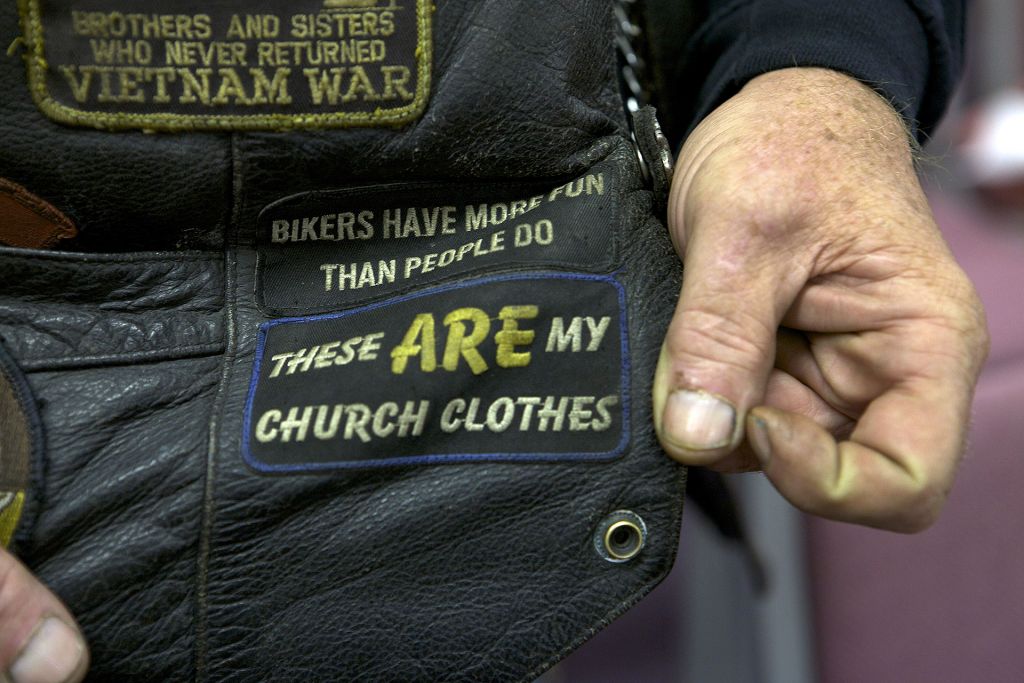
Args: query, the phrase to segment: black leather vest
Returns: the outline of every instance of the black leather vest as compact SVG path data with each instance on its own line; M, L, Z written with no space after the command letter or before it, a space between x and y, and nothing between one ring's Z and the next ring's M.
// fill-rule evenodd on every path
M12 549L69 605L92 645L92 680L229 681L529 681L645 595L668 572L675 554L686 473L661 453L652 430L649 398L655 361L678 290L679 265L656 214L665 179L655 162L646 181L619 92L610 2L557 3L492 0L209 3L179 1L140 11L120 2L23 2L0 6L3 35L24 38L0 64L0 174L66 213L78 231L49 249L0 247L0 339L7 352L8 402L26 434L18 480L0 480L23 503ZM650 118L642 118L637 135L652 151Z

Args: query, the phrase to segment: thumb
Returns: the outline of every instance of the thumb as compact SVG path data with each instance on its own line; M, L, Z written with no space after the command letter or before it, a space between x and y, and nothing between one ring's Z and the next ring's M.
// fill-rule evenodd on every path
M746 411L761 401L775 356L775 341L780 320L807 278L780 255L779 246L763 228L750 220L727 222L720 217L689 222L684 261L684 284L661 351L653 389L654 422L662 444L668 454L684 464L744 469L724 460L741 442Z
M64 605L29 572L13 555L0 548L0 681L15 683L77 683L84 678L88 666L89 654L84 640L74 620Z

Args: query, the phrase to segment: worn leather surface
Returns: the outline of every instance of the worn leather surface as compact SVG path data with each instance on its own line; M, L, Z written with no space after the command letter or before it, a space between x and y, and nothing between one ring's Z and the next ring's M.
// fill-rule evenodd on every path
M18 57L0 60L0 174L50 199L80 225L80 235L59 253L0 248L0 336L28 377L40 407L47 445L42 479L31 493L40 513L16 550L74 611L93 647L92 680L242 681L337 680L382 681L529 681L644 595L669 569L674 558L685 473L660 453L652 432L648 396L660 342L678 290L678 265L639 174L617 93L609 2L594 0L563 5L497 0L436 3L433 93L422 120L405 128L280 133L155 135L74 129L53 124L34 109ZM628 236L615 271L627 290L631 355L632 443L627 455L607 463L449 464L310 475L266 476L249 469L240 458L241 421L258 325L268 319L254 305L255 218L267 203L296 192L398 180L567 179L603 158L613 158L630 184L622 213ZM598 557L591 538L602 518L619 508L635 511L649 527L648 545L635 560L617 565ZM0 27L9 39L19 31L13 3L0 7Z

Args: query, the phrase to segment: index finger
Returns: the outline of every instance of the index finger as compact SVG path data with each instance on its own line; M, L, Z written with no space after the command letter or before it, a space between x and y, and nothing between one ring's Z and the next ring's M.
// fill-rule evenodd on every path
M802 511L832 519L901 532L918 532L935 522L951 487L956 467L962 454L968 422L971 390L955 382L943 382L937 377L915 378L899 383L870 403L848 440L837 442L828 432L806 417L762 406L751 411L746 426L750 443L761 459L764 472L781 494Z

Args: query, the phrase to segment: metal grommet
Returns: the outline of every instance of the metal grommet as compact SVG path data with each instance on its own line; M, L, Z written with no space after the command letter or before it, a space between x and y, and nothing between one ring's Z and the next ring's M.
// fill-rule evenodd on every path
M615 563L622 563L633 559L642 551L647 539L647 528L642 518L631 511L625 510L618 510L607 516L598 527L593 538L595 549L600 556L607 561Z

